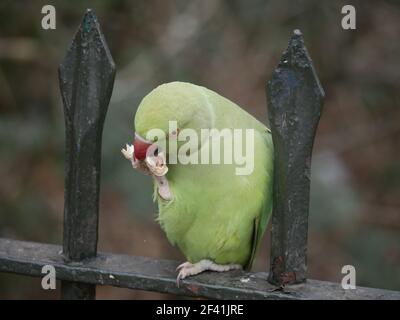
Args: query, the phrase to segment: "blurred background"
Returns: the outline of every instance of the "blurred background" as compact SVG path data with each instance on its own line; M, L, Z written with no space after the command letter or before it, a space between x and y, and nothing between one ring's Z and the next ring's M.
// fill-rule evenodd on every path
M116 79L103 133L101 200L99 250L120 253L183 260L181 254L168 243L165 236L155 221L156 207L152 202L151 179L133 171L120 152L122 146L133 139L133 115L142 98L157 85L174 80L186 81L205 86L234 101L263 122L267 123L265 86L286 47L293 29L300 28L326 94L323 114L318 129L313 156L309 245L309 278L340 282L342 265L351 264L357 268L357 285L400 290L400 80L400 1L351 1L357 11L357 30L342 30L341 25L343 1L265 1L261 0L245 1L161 1L22 1L2 0L0 4L0 237L61 244L62 238L64 166L64 118L58 83L57 69L87 7L92 7L97 14L117 68ZM41 289L39 279L0 273L0 299L27 298L59 298L59 290L48 292ZM98 298L126 299L145 298L174 298L170 295L98 286ZM42 30L41 25L41 7L47 4L54 5L57 13L56 30ZM266 271L269 264L269 230L254 266L255 271Z

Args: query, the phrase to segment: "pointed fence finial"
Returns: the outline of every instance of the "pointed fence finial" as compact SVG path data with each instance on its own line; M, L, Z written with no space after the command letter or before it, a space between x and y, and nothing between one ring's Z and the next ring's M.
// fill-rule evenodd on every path
M271 251L271 264L269 276L269 282L280 285L291 284L301 282L306 279L307 263L307 243L311 158L314 138L322 109L324 92L316 74L310 57L305 46L300 30L294 30L288 46L284 53L267 86L267 96L270 122L274 146L274 182Z
M79 261L97 256L97 248L99 203L102 130L113 87L115 72L115 66L95 14L92 10L88 9L83 18L81 24L70 45L65 58L59 69L59 80L64 109L66 132L65 194L64 217L63 254L66 261ZM82 298L94 298L94 287L89 285L68 283L66 281L63 285L63 297Z

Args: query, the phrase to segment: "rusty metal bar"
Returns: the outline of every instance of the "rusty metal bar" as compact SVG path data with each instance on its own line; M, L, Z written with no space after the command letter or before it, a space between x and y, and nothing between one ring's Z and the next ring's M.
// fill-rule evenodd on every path
M80 261L96 257L97 250L100 175L102 133L104 121L112 91L115 73L115 66L96 17L93 11L88 9L84 16L80 26L68 50L64 61L59 68L59 80L64 109L66 132L65 194L64 215L63 253L66 261ZM62 283L62 298L67 299L95 299L95 285L81 284L66 281Z
M298 283L306 280L307 264L307 244L309 201L311 159L313 143L323 104L324 92L316 74L310 57L304 44L302 35L299 30L295 30L287 48L284 53L267 86L267 93L269 116L274 146L274 179L271 254L271 261L269 281L274 284L281 285Z
M268 275L264 273L251 273L238 270L224 273L208 272L183 280L180 286L176 287L176 268L179 263L174 261L99 252L96 258L84 262L72 263L67 263L60 254L61 246L14 240L0 238L0 272L7 272L40 277L44 276L41 272L43 266L49 264L55 266L57 279L92 285L108 285L126 288L168 293L186 296L203 297L214 299L289 299L293 300L312 299L391 299L400 300L400 292L394 291L362 287L352 290L344 290L339 283L312 280L280 290L266 281Z

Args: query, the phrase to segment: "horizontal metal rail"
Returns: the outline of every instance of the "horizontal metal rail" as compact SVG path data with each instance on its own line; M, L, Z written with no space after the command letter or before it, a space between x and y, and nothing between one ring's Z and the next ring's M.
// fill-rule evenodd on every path
M6 272L38 277L44 276L41 272L43 265L52 265L56 268L56 279L95 285L107 285L126 288L160 292L186 296L193 296L217 299L270 299L274 300L291 299L299 300L304 299L400 299L400 292L379 289L359 287L352 289L345 290L337 283L313 280L308 280L304 283L287 286L281 291L267 281L268 274L263 272L259 273L252 273L241 271L235 271L222 273L208 272L182 280L180 287L176 285L176 268L179 262L144 257L105 253L99 252L95 258L79 262L66 262L62 255L62 247L58 245L45 244L0 238L0 272Z

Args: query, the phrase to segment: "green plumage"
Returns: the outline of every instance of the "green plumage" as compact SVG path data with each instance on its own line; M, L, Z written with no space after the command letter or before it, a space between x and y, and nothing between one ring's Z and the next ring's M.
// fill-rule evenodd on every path
M168 180L172 196L172 201L165 201L155 192L159 210L158 220L171 244L178 246L189 261L194 263L207 258L218 264L227 264L234 263L249 268L253 261L254 255L263 235L272 210L273 145L269 129L264 125L231 101L206 88L187 83L173 82L158 87L145 97L138 108L135 118L135 129L143 138L150 129L159 128L168 133L168 120L177 120L179 129L190 128L197 130L214 128L221 130L225 128L236 129L255 129L254 144L254 171L249 175L235 175L236 164L168 164L169 170L166 176ZM201 147L212 147L203 143Z

